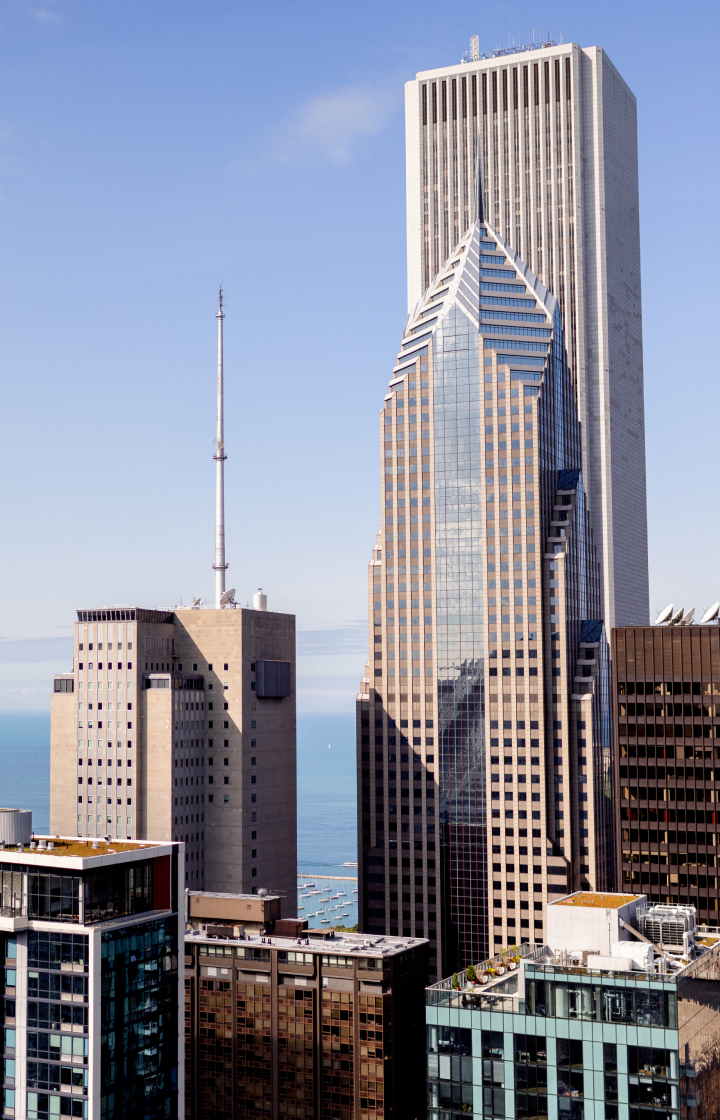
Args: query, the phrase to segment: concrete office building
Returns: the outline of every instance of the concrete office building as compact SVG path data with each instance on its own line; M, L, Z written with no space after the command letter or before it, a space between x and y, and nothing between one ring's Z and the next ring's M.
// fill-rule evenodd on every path
M406 85L406 120L408 311L410 315L480 213L557 298L563 319L570 372L577 386L584 480L601 569L603 613L607 627L648 623L648 583L636 99L602 48L552 43L479 55L476 39L470 57L458 64L421 72ZM478 153L483 197L475 196Z
M3 961L3 1116L28 1120L79 1117L89 1120L116 1120L133 1115L164 1120L184 1117L182 1032L183 982L182 846L178 844L92 841L69 838L30 838L29 826L13 845L0 850L0 944ZM0 817L18 816L3 809Z
M478 965L479 981L470 981L463 972L455 989L451 977L427 989L428 1120L450 1120L453 1116L510 1117L525 1120L600 1118L607 1120L690 1120L716 1116L720 1085L717 1056L720 1039L720 928L696 927L693 913L677 907L660 920L644 896L576 894L549 905L546 944L514 951Z
M186 1116L204 1120L292 1118L311 1120L370 1120L383 1117L411 1120L424 1115L423 1052L424 1014L423 999L427 973L427 941L415 938L372 937L329 930L306 931L304 921L279 919L279 899L190 895L191 928L185 933L186 1017Z
M228 607L224 609L149 610L138 608L111 608L77 611L73 672L56 676L51 708L51 831L63 834L136 839L182 840L186 845L186 882L189 887L250 892L261 886L283 892L289 914L296 904L295 616L271 611Z
M358 819L360 862L360 929L377 932L428 937L431 968L439 977L488 954L494 945L544 939L544 905L554 895L584 886L607 890L615 875L608 648L602 620L600 580L584 484L576 384L565 357L562 316L556 299L489 224L479 221L468 231L408 323L381 416L383 478L382 525L369 567L370 659L358 699Z
M265 886L283 894L288 914L296 907L296 803L295 616L267 610L267 597L260 589L254 596L253 609L237 607L234 589L225 590L224 429L223 297L220 289L218 316L217 406L215 450L215 609L203 609L198 598L190 609L158 610L128 607L77 610L72 671L55 677L51 708L51 829L59 834L134 839L181 840L186 846L185 882L190 888L251 893Z
M646 894L653 903L694 905L703 923L718 923L717 848L720 830L720 633L718 624L681 625L682 610L668 625L618 628L612 634L615 717L615 756L619 802L617 854L619 883L626 890Z

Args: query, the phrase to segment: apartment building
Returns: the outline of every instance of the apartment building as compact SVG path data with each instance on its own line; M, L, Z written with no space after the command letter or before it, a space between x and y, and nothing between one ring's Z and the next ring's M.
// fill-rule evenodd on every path
M720 1086L716 1056L720 1029L720 928L696 925L694 908L650 906L645 896L579 892L548 905L546 943L532 947L511 946L488 961L476 962L472 975L465 972L427 988L428 1120L450 1120L454 1116L534 1118L565 1117L574 1120L590 1116L614 1120L689 1120L714 1115Z
M418 938L376 937L331 930L308 931L300 919L280 919L279 899L191 895L191 927L185 933L186 1005L186 1116L206 1120L301 1118L320 1120L366 1120L389 1117L413 1120L424 1112L424 1088L422 1076L424 1024L423 994L427 976L427 941Z
M185 1103L178 1089L184 1081L183 1052L180 1044L183 1018L183 850L181 844L32 836L28 815L0 809L0 883L2 891L0 934L3 962L3 1116L39 1120L65 1116L96 1120L119 1120L130 1115L183 1120Z

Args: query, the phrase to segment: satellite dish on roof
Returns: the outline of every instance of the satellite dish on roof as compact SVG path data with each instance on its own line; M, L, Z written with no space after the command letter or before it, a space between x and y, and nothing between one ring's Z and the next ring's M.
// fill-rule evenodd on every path
M671 624L678 624L681 620L684 614L684 607L681 607L672 617L671 621L670 619Z
M701 620L701 624L705 624L717 620L720 610L720 602L717 602L707 609Z
M681 625L688 625L692 623L694 616L695 608L691 608L683 617L681 621Z
M193 598L192 603L193 608L197 608L200 606L201 602L201 597L197 597L199 598Z
M655 625L659 625L668 621L671 617L673 613L673 604L669 604L668 606L661 611L657 617Z
M220 600L220 606L224 607L228 605L233 602L235 597L236 589L230 589L223 594Z

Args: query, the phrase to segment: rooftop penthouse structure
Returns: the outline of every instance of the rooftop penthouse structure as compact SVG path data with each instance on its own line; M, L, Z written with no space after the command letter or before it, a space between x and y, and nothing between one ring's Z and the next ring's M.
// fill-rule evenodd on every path
M514 1118L603 1117L607 1120L666 1120L711 1116L720 1084L717 1056L720 1040L720 929L696 925L694 907L649 906L645 896L577 892L547 905L547 944L514 947L426 989L428 1116L435 1120L456 1114Z

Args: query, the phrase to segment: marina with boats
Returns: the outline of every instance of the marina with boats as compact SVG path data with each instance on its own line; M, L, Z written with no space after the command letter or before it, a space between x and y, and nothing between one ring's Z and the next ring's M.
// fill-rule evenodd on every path
M358 924L358 876L340 875L336 876L305 874L298 874L298 917L308 919L309 928L352 927Z

